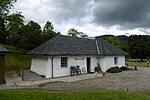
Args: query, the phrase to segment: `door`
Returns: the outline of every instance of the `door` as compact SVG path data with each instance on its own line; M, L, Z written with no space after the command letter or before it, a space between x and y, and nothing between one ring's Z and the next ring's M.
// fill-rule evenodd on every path
M87 64L87 73L90 73L91 65L91 58L89 57L86 58Z

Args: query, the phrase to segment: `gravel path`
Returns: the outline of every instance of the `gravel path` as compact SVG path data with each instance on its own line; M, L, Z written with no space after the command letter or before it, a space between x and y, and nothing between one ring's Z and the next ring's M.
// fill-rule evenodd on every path
M74 82L53 82L37 85L33 86L17 87L11 87L11 89L20 88L36 88L52 90L99 90L104 89L117 90L134 91L150 91L150 68L143 67L139 67L138 70L139 71L132 70L128 71L124 71L121 73L108 73L106 76L92 79L85 80ZM36 74L26 71L25 74L26 72L25 80L27 81L31 81L43 79L43 77L36 76ZM9 88L5 85L0 85L0 89L7 89Z
M99 90L104 89L117 90L134 91L150 91L150 68L143 68L141 67L137 70L139 71L132 70L128 71L124 71L121 73L108 73L106 76L98 78L86 80L76 82L68 83L62 82L58 82L43 84L42 87L39 87L40 88L51 90ZM38 88L38 86L33 86L37 88Z

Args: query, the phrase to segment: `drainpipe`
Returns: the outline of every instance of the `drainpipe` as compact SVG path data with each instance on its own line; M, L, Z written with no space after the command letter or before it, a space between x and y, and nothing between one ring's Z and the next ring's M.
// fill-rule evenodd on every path
M53 58L56 56L53 56L51 60L52 66L52 78L54 78L53 73Z

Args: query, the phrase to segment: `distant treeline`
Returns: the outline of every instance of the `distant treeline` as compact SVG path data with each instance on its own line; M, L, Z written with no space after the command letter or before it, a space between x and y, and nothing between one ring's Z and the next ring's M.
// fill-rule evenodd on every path
M117 36L109 35L105 35L101 36L98 37L100 37L116 46L119 48L123 49L124 51L128 52L131 58L137 58L141 59L142 62L143 60L143 59L147 58L148 60L150 57L150 36L148 35L130 35L129 37L124 35Z

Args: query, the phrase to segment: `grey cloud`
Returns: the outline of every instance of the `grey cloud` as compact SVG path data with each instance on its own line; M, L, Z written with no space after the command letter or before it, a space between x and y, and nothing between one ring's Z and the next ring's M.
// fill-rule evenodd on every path
M85 26L86 28L86 24L89 24L94 26L95 27L103 26L104 27L112 27L116 25L118 26L117 29L122 30L130 30L139 28L148 29L150 26L150 0L29 0L17 0L18 4L15 6L17 11L23 12L23 14L27 20L34 20L39 22L40 24L44 25L47 20L51 21L59 26L64 24L66 23L70 23L67 25L73 25L74 23L75 22L77 26ZM145 32L146 34L150 34L149 31L142 31L140 32ZM31 7L29 5L32 3ZM70 21L73 22L73 23L68 22Z
M140 28L139 31L143 32L148 35L149 33L150 35L150 29Z
M93 22L99 25L107 26L120 25L122 29L131 29L141 27L150 27L150 0L95 0L96 5L95 6L94 13L93 11L94 18Z
M55 11L54 9L53 11L49 13L49 15L55 17L55 20L59 21L57 22L62 21L66 21L70 19L75 18L79 20L83 17L85 17L87 15L87 11L85 10L87 10L87 6L88 2L87 1L89 0L53 0L51 1L53 8L54 6Z

